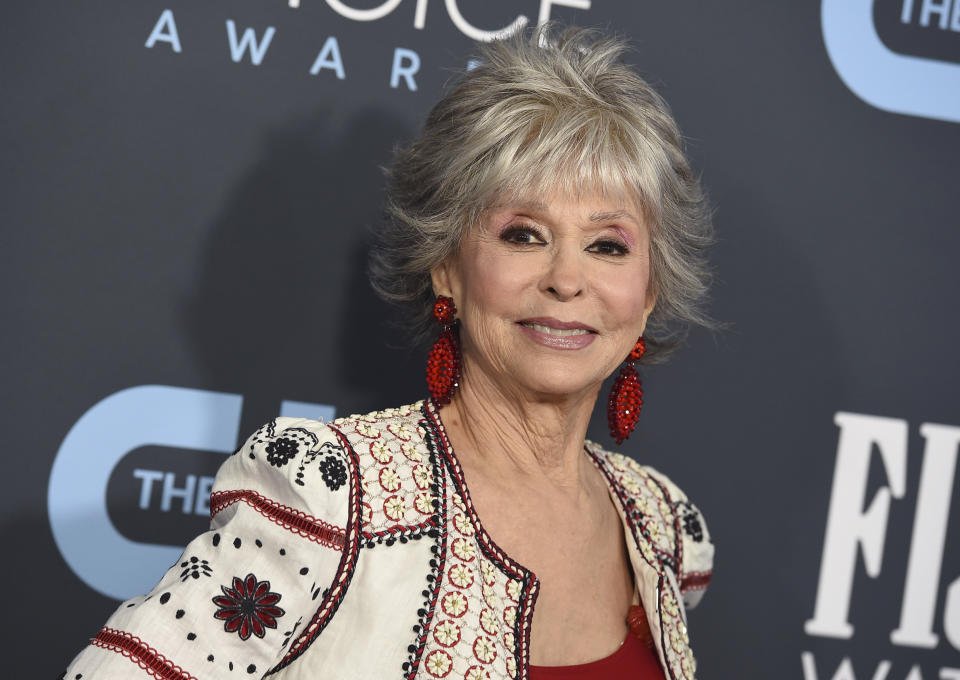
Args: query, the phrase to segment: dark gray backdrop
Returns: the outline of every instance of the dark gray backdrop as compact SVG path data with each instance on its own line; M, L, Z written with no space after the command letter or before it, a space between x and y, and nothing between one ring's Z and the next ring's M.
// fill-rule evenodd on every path
M0 10L3 108L0 225L5 491L2 495L5 676L54 678L116 606L103 587L156 579L165 567L163 550L142 569L132 555L148 544L177 546L205 527L202 486L223 457L196 442L232 442L281 411L344 415L422 398L422 349L405 349L386 307L374 299L363 274L369 227L379 220L383 165L394 142L412 136L451 70L462 67L471 41L451 18L450 5L475 27L499 29L521 13L537 21L539 0L427 2L424 28L414 27L416 0L404 0L382 19L357 21L327 2L141 0L88 3L23 3ZM671 475L705 512L718 547L714 582L690 624L702 677L960 678L960 495L953 472L960 438L957 191L960 174L960 1L842 0L802 3L569 1L545 6L553 19L615 28L633 38L635 64L671 102L717 210L715 314L732 328L718 337L697 333L669 365L644 371L646 403L639 430L621 449ZM226 22L274 35L259 64L232 59ZM330 36L335 36L343 68L308 72ZM390 76L397 47L404 67L417 55L416 90ZM818 591L829 512L838 548ZM175 23L181 51L174 51L169 23L145 46L167 9ZM892 637L905 607L915 612L907 634ZM599 408L590 436L610 446ZM375 10L380 0L353 0L351 8ZM872 506L872 535L856 516ZM916 584L905 585L912 544ZM106 534L123 550L97 550ZM841 483L831 495L835 469L842 458ZM919 497L928 512L914 528ZM930 488L919 494L924 463ZM180 412L200 415L188 428Z

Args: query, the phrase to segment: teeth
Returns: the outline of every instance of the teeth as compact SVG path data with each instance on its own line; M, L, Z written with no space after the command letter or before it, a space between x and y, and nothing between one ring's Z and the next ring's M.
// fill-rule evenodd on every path
M562 337L587 334L591 331L582 328L578 329L561 330L539 324L527 323L523 323L524 326L540 332Z

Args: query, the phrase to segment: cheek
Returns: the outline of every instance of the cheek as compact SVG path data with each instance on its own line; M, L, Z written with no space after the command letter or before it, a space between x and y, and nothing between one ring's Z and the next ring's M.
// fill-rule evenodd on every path
M527 268L517 266L516 259L508 255L484 253L477 253L470 261L469 270L464 277L464 289L465 301L473 307L472 314L483 318L486 314L504 312L515 306L519 294L529 285L530 273Z

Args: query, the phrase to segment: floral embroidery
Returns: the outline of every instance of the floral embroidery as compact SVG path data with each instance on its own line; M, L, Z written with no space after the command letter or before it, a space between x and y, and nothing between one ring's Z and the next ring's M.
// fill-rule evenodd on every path
M199 579L201 575L209 577L212 575L212 570L207 559L201 560L195 556L194 556L180 563L182 570L180 574L181 581L185 582L188 578Z
M458 588L468 588L474 583L474 577L472 569L464 564L456 564L450 569L449 576L451 582Z
M483 581L486 585L490 586L494 585L496 576L495 568L491 562L482 558L480 562L481 576Z
M511 678L516 677L516 661L513 656L509 656L505 658L506 663L507 673Z
M509 605L503 609L503 616L504 622L508 628L513 628L516 621L516 617L517 607L513 605Z
M371 443L370 448L370 452L377 462L381 464L389 464L393 459L393 455L389 448L381 441L376 441Z
M428 654L425 660L426 669L431 676L441 678L447 676L453 667L451 656L445 650L435 650Z
M473 643L473 650L475 658L482 663L490 663L497 657L497 651L495 645L491 639L479 635Z
M441 607L444 613L449 616L460 617L468 610L468 602L466 596L460 592L454 591L445 595L441 601Z
M683 524L684 530L691 538L695 542L701 542L703 539L703 529L696 512L692 511L687 511L683 517Z
M481 612L479 618L479 622L482 629L489 635L494 636L498 634L499 630L499 621L493 611L488 608L484 608Z
M378 430L370 424L363 422L361 422L356 426L355 431L362 436L374 439L379 438L380 434Z
M401 485L401 481L396 472L393 468L382 468L379 473L379 483L383 489L389 492L394 492L400 489Z
M452 551L457 558L466 562L470 562L474 560L476 556L476 548L475 543L464 538L457 538L452 542L451 547Z
M234 576L232 587L220 586L224 595L211 598L218 608L213 617L224 621L224 630L229 633L237 632L242 640L247 640L251 634L263 639L266 628L277 628L277 619L286 612L275 604L281 599L281 594L270 591L270 581L258 581L252 572L243 579Z
M422 514L432 514L434 509L433 506L433 499L430 493L425 491L416 495L414 502L415 509Z
M341 460L336 457L331 455L326 457L319 465L323 480L326 485L331 491L336 491L347 482L347 472L345 466Z
M299 448L297 442L292 439L286 437L282 437L270 442L266 447L267 460L270 464L276 467L281 467L289 462L297 453Z
M413 462L421 462L423 458L421 453L413 443L405 443L401 446L401 450L404 456L409 460Z
M474 529L471 523L465 514L457 514L454 518L454 525L457 531L463 535L469 537L474 536Z
M431 472L425 465L416 465L413 470L413 475L414 481L418 489L425 491L428 490L433 481Z
M518 600L522 591L522 582L518 580L511 580L506 583L506 592L509 598L513 600Z
M489 673L480 666L475 665L468 668L464 676L464 680L490 680L491 677Z
M434 639L441 645L445 647L449 647L459 642L461 638L461 629L457 624L450 620L445 620L434 629Z
M513 649L515 644L515 634L511 631L506 631L503 636L503 641L505 646L509 649Z
M403 519L406 509L406 505L403 498L397 495L390 495L384 502L383 506L386 516L393 521L399 521Z

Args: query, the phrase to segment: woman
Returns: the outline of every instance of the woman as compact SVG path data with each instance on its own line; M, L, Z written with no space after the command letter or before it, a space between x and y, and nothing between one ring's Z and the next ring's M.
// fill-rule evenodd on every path
M611 433L619 442L631 432L642 399L633 361L666 353L682 324L708 323L698 309L706 281L702 252L712 233L705 203L681 150L681 137L662 99L620 60L623 43L574 28L555 35L547 29L484 46L475 69L462 75L433 110L419 139L398 154L390 175L389 222L372 262L373 284L384 297L411 305L419 331L436 318L440 332L427 363L431 399L409 406L323 423L281 417L262 427L222 466L211 497L212 530L193 541L151 594L125 602L69 668L65 677L213 678L247 676L363 678L694 677L683 607L695 604L709 580L713 548L700 513L665 476L584 440L602 382L620 368L608 406Z

